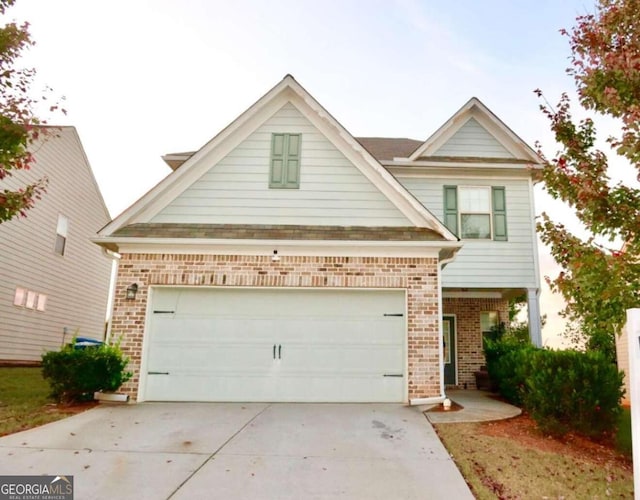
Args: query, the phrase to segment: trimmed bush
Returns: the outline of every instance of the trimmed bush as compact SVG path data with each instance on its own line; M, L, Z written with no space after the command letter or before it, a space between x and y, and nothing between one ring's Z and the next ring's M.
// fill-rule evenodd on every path
M596 437L615 430L621 411L620 400L624 392L622 388L622 374L606 356L598 352L582 352L571 350L559 351L539 350L534 353L529 361L531 370L526 379L526 387L523 400L525 406L542 430L554 435L562 435L572 430L590 437Z
M50 384L53 396L56 400L66 402L89 400L93 398L93 393L97 391L115 391L125 382L131 378L132 373L125 371L129 359L124 357L118 345L104 345L81 348L76 348L74 339L72 343L64 346L60 351L53 351L46 353L42 356L42 370L43 376Z
M525 382L530 370L530 358L532 352L537 349L530 344L523 342L517 338L507 335L496 340L486 339L484 348L487 365L487 369L490 378L497 388L499 392L506 400L515 405L522 407Z

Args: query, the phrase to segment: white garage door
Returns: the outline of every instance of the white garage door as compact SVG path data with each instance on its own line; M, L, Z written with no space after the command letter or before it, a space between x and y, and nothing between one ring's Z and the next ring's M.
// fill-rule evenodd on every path
M144 399L151 401L266 401L329 402L402 402L405 398L405 296L403 291L173 288L153 289L146 357Z

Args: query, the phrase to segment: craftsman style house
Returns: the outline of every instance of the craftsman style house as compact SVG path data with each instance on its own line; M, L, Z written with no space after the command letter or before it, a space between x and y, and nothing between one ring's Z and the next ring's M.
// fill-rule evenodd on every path
M540 158L475 97L426 140L354 137L289 74L285 78L198 151L164 156L174 172L99 232L94 242L121 254L111 334L120 337L135 376L123 389L136 400L193 401L241 401L434 402L443 400L446 387L473 384L473 373L483 364L482 335L507 317L507 299L524 293L528 298L532 340L540 344L538 297L539 284L531 172Z
M70 342L75 334L102 340L104 336L112 261L102 250L90 241L97 228L108 222L110 218L75 127L63 126L48 129L50 133L31 146L35 160L31 169L17 171L11 176L0 181L0 193L5 188L14 190L44 177L48 179L47 191L23 219L19 217L0 224L0 363L12 363L39 362L43 353L50 350L58 350L62 344Z

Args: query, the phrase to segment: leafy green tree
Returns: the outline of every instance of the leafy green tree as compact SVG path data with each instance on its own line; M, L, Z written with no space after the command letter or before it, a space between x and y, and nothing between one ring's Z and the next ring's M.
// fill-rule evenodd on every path
M31 68L20 68L17 63L24 50L34 45L28 30L28 22L19 25L14 22L7 22L0 30L0 223L11 219L16 216L24 216L45 191L47 180L43 178L14 190L2 185L2 181L20 170L28 170L35 161L28 145L52 131L41 127L44 122L35 116L34 109L38 101L31 97L31 87L36 71ZM0 14L4 16L6 11L16 0L0 0ZM59 107L55 104L48 109L55 111ZM41 100L47 100L44 95Z
M540 107L549 120L556 139L562 149L551 159L545 158L540 177L550 195L568 204L591 236L585 240L573 234L564 226L554 222L545 212L537 226L542 241L550 246L552 255L564 270L555 278L548 280L553 290L561 293L567 304L564 314L582 334L587 349L601 351L610 359L615 359L615 336L624 324L626 309L640 305L640 263L638 259L640 247L640 192L636 187L620 182L613 184L609 175L608 157L595 146L597 134L593 121L590 117L577 122L573 119L569 98L565 93L555 109L545 101ZM621 125L620 136L607 138L615 152L640 174L640 0L598 0L595 13L578 17L573 29L561 32L570 39L571 65L567 71L574 79L581 106L586 110L618 119ZM613 250L620 247L621 242L625 242L625 251ZM542 98L542 91L535 91Z

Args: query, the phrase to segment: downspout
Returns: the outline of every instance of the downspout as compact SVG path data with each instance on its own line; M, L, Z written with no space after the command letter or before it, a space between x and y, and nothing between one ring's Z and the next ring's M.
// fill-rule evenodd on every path
M446 399L444 379L444 353L442 324L443 310L442 285L442 268L456 259L456 254L454 253L451 257L439 260L437 275L438 301L438 317L439 347L438 354L440 371L439 369L440 387L440 396L425 398L417 398L410 401L410 405L429 405L442 403Z
M119 270L118 262L121 257L121 255L104 247L101 247L103 255L112 261L112 269L107 304L107 317L105 318L107 325L103 340L105 343L109 342L111 335L112 319L115 295L115 286L117 282L118 268Z

